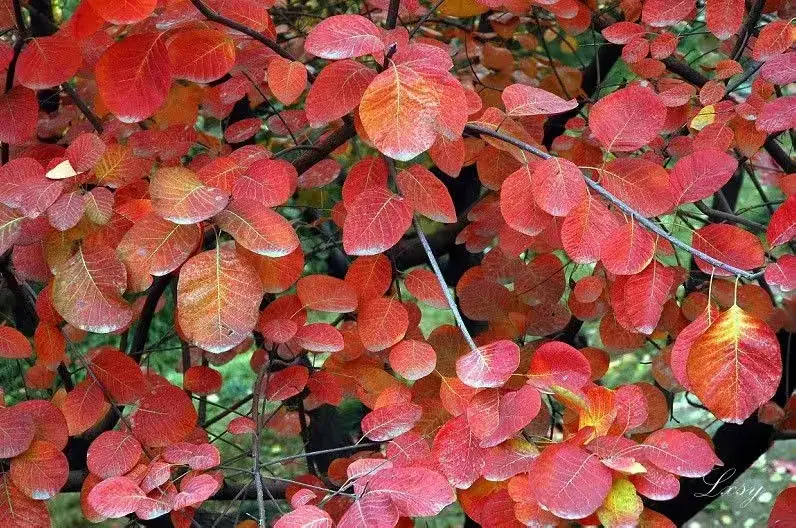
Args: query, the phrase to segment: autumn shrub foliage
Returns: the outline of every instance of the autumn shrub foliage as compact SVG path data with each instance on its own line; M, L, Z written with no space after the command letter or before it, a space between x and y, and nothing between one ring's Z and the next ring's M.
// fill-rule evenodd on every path
M265 0L83 0L70 12L46 1L3 0L0 57L7 78L0 106L0 248L3 283L0 367L8 373L0 416L0 521L13 528L50 527L49 498L77 491L87 521L129 517L145 524L159 518L182 528L228 518L279 527L408 527L412 518L463 513L481 526L674 526L657 508L723 463L702 423L687 423L672 407L684 398L720 422L763 424L772 436L794 430L780 345L794 329L796 185L790 151L796 116L794 30L785 1L695 0L447 0L421 5L417 0L315 3ZM327 465L299 455L276 458L264 435L300 436L308 451L324 430L313 426L317 410L355 401L364 409L349 446L336 446ZM644 379L620 386L604 379L624 357L647 358ZM777 502L771 523L793 521L793 489ZM243 399L225 393L229 375L252 381ZM156 340L153 320L168 329Z

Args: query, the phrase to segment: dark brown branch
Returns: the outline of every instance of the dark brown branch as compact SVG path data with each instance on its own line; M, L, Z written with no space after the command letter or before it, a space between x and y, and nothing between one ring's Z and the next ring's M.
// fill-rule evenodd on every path
M722 220L741 225L757 232L765 232L766 227L758 223L738 215L714 209L709 207L698 201L694 203L698 210L710 218Z
M741 57L751 35L761 17L765 2L765 0L754 0L752 6L746 20L739 33L738 38L730 56L733 60L738 61Z
M387 16L386 21L386 27L388 30L395 29L397 24L398 14L400 4L400 0L390 0L388 8Z
M100 119L88 106L77 93L75 89L68 82L61 85L62 90L69 95L73 102L91 124L97 133L102 133L104 129Z
M130 356L139 361L145 349L152 321L158 302L165 291L171 279L170 275L155 277L151 285L141 312L131 344Z
M333 151L355 136L356 132L353 125L344 125L327 136L324 141L316 145L316 149L307 152L292 162L293 165L299 174L304 172L326 157Z

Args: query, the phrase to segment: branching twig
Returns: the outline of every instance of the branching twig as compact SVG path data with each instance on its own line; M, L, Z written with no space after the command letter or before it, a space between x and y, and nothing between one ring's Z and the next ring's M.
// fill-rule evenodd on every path
M676 238L620 200L600 185L584 175L584 180L589 187L649 230L668 241L675 246L715 266L745 279L754 280L762 276L763 272L753 273L734 267L688 245ZM533 146L510 136L493 130L485 126L469 124L464 129L472 133L487 135L501 140L544 159L549 159L553 156Z

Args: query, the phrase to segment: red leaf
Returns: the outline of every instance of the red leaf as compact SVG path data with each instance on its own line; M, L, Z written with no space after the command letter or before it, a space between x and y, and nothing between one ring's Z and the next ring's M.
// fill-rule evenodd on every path
M16 86L0 96L0 142L8 143L13 145L23 143L34 136L38 120L38 104L35 92L22 86Z
M192 224L208 219L221 211L226 207L228 200L228 194L217 188L206 186L193 171L182 167L172 167L157 170L151 181L149 189L152 199L152 207L161 217L179 224Z
M775 20L763 26L753 45L752 58L757 61L766 61L788 50L796 37L789 21L783 20Z
M779 343L773 330L764 321L734 305L716 319L711 326L694 341L687 359L687 372L692 390L704 405L719 419L735 423L741 423L775 394L782 372L782 364Z
M207 470L217 466L221 463L220 453L214 445L208 443L198 444L185 442L181 442L167 446L163 452L163 456L166 461L173 464L186 465L195 470Z
M142 399L137 410L131 415L132 433L145 447L164 447L170 444L181 441L190 435L197 423L197 415L190 397L179 388L168 384L158 386L148 395Z
M13 209L4 205L0 204L0 253L4 253L14 245L19 238L22 231L23 223L25 217Z
M353 255L373 255L381 253L394 246L403 236L411 224L412 220L412 211L407 202L399 196L386 189L371 188L361 193L354 201L348 211L343 228L343 245L346 253Z
M706 149L686 156L680 159L670 173L672 191L678 204L691 203L709 197L730 180L738 165L737 159L721 151L713 149Z
M612 483L612 472L602 464L597 457L574 445L563 443L550 446L544 450L537 460L530 475L530 482L539 503L555 515L564 519L579 519L592 514L600 507L610 491Z
M405 285L409 292L420 301L433 307L439 309L449 309L448 301L434 273L429 270L421 268L416 268L409 273L405 279Z
M127 433L120 431L111 430L102 433L90 444L87 454L87 465L90 472L103 479L124 475L134 468L140 459L143 452L141 445L134 437Z
M173 506L175 510L179 510L193 506L197 506L202 503L216 493L222 484L210 474L189 474L189 478L184 478L181 484L180 491L174 498L174 502Z
M421 341L407 339L397 344L390 349L389 358L389 363L393 370L405 378L412 381L418 380L430 374L434 371L437 359L436 354L432 346Z
M361 308L358 319L358 329L360 340L367 350L374 352L386 349L401 341L406 333L409 324L408 313L402 304L398 300L381 297L369 301Z
M92 488L87 497L88 504L99 514L107 518L120 518L135 512L143 502L147 500L147 497L138 485L132 480L126 477L119 476L102 481Z
M302 348L309 351L322 353L327 352L338 352L344 349L344 342L343 337L339 330L330 324L324 323L313 323L299 328L293 340Z
M645 30L643 26L632 22L623 21L612 24L601 31L604 38L609 42L622 45L626 44L637 37L643 37L645 34Z
M47 212L49 219L51 225L60 231L65 231L77 225L83 217L86 206L86 202L85 195L76 191L61 195L48 209Z
M76 172L81 173L90 170L98 163L105 151L106 145L98 135L91 133L84 133L77 136L68 146L65 154Z
M447 506L456 500L455 494L445 478L437 472L426 468L408 467L404 468L390 468L379 471L367 484L367 494L386 495L396 507L400 515L408 517L427 517L437 515Z
M50 370L56 370L61 362L66 362L66 349L67 345L66 340L62 332L57 326L47 323L40 323L37 327L34 336L34 345L36 352L37 362L44 365Z
M128 404L133 403L146 395L149 390L147 379L141 371L139 365L130 357L115 348L107 346L98 349L91 359L90 366L92 372L116 404Z
M304 365L293 365L270 375L266 385L264 383L264 394L266 398L271 401L282 401L298 394L303 390L307 383L309 378L309 371Z
M357 292L358 303L362 303L385 294L392 283L392 263L383 253L371 256L363 256L358 258L349 266L345 276L345 282Z
M713 469L714 465L722 465L721 461L714 454L708 441L691 432L674 429L663 429L652 433L643 441L642 452L645 458L660 468L676 475L693 478L705 476Z
M385 441L390 440L412 429L421 417L422 413L422 408L418 405L410 403L398 403L400 404L389 405L373 410L364 416L361 422L361 427L363 432L363 436L375 441Z
M66 420L61 410L52 403L45 400L28 400L20 402L15 406L19 411L29 415L32 417L35 430L34 439L46 441L56 446L59 450L63 450L67 443L69 436Z
M105 20L111 23L120 25L131 24L141 21L148 17L154 10L157 4L156 0L140 0L121 2L116 2L112 0L88 0L88 4L94 12Z
M357 294L348 283L340 279L325 275L309 275L299 279L296 289L296 294L305 308L320 311L338 313L354 312L357 308Z
M365 17L358 15L336 15L324 19L311 30L306 39L304 47L307 52L321 58L338 60L357 57L381 52L384 48L379 28Z
M333 528L334 522L328 513L315 506L309 505L303 505L283 516L274 524L274 528Z
M487 387L499 387L506 383L519 366L520 358L519 348L513 341L503 340L479 347L458 358L456 362L456 372L459 379L467 385L478 388Z
M737 33L742 23L745 10L744 0L706 0L706 21L707 27L715 36L721 40L726 40Z
M474 436L467 423L466 416L462 415L449 421L439 429L434 439L432 453L435 459L439 462L440 468L452 486L459 489L469 488L479 477L484 467L484 457L486 452L484 448L479 447L479 440Z
M101 387L92 379L83 379L73 390L68 392L61 409L66 419L70 437L81 434L93 426L102 418L109 407L109 403L105 399Z
M618 158L607 164L604 170L600 171L600 183L612 194L646 217L658 216L671 210L675 204L675 198L671 190L668 172L658 164L642 158Z
M419 213L433 220L445 223L456 223L456 213L454 204L446 187L432 172L420 165L413 165L407 169L401 170L396 177L396 183L401 193L407 200L412 208Z
M673 25L685 19L694 12L696 5L696 0L648 0L644 2L642 10L642 21L654 27L664 27Z
M664 501L672 499L678 495L680 490L680 484L678 478L670 473L657 468L656 466L650 464L646 466L646 473L630 476L630 481L632 482L639 494L654 500Z
M191 367L184 373L183 380L183 388L201 396L217 393L221 389L223 380L220 372L210 367L202 365L196 365Z
M366 494L354 502L343 515L337 524L337 528L387 528L394 527L399 521L399 515L395 506L388 496L381 494Z
M188 340L206 350L217 353L224 352L241 343L251 333L257 322L259 304L263 294L259 279L253 269L244 261L240 259L232 248L218 244L215 250L206 251L191 258L181 267L177 289L177 316L180 327Z
M503 393L496 389L489 389L478 392L468 403L466 413L468 423L472 431L480 440L479 446L484 448L493 447L509 439L529 424L538 413L541 407L541 398L538 391L534 387L524 384L519 390Z
M728 224L711 224L697 230L694 234L692 243L694 248L716 259L741 269L748 270L762 266L765 262L764 250L758 238L750 233L739 228ZM731 276L734 274L716 267L698 258L694 258L698 266L704 273L722 276Z
M293 104L301 95L304 91L307 81L307 70L303 63L296 61L291 61L277 57L270 62L268 66L268 85L278 100L286 106Z
M367 87L376 76L375 71L356 61L346 59L329 64L321 70L308 92L305 102L305 109L309 123L314 127L328 123L349 113L357 107Z
M299 247L299 241L295 231L288 221L281 215L253 200L234 200L226 209L217 214L214 219L221 229L231 234L239 244L255 253L270 257L282 257L291 253Z
M262 207L272 207L286 203L296 189L297 185L298 175L293 165L284 160L263 159L254 162L248 168L234 183L232 191L233 200L246 199L257 201Z
M32 499L25 495L12 484L8 477L5 473L0 480L0 518L14 528L21 527L42 528L51 526L51 521L46 502Z
M0 458L11 458L21 454L27 450L34 438L35 432L33 417L22 408L16 407L0 407Z
M556 95L541 89L522 84L512 84L504 89L501 95L502 100L509 116L526 116L556 114L577 108L578 104L575 99L565 100Z
M620 89L601 99L593 106L589 115L589 126L593 134L607 150L617 152L629 152L645 146L653 140L663 128L666 115L666 108L657 95L652 90L635 85ZM643 108L645 112L639 113L638 108Z
M655 240L651 234L637 222L631 219L631 221L615 228L610 233L602 242L600 257L603 264L609 272L619 275L631 275L641 272L651 261L655 251Z
M783 291L788 292L796 289L796 255L783 255L775 262L767 265L765 271L765 279L771 286L777 286Z
M73 77L80 67L82 62L82 57L78 43L75 39L56 32L56 35L35 38L28 41L19 56L17 64L16 75L18 82L22 85L35 90L50 88L66 82Z
M583 175L577 165L566 159L554 157L534 165L532 176L533 185L532 190L536 203L540 208L551 215L559 217L566 216L585 198L587 193Z
M629 277L624 286L624 308L623 319L631 325L633 330L643 334L650 335L656 329L662 313L664 304L670 295L675 279L675 272L671 269L653 261L640 273Z
M32 353L32 348L30 343L26 337L20 332L14 328L9 326L0 326L0 357L8 359L23 359L31 357Z
M771 134L791 129L796 128L796 96L783 96L767 102L763 106L762 110L755 123L756 129Z
M533 194L534 180L531 167L527 164L508 176L502 184L500 192L500 211L507 224L512 228L527 235L533 236L542 232L551 223L552 217L538 206Z
M369 156L362 159L353 165L349 171L343 184L342 191L343 202L349 207L362 192L371 188L383 189L387 187L389 175L389 172L387 164L383 157Z
M796 195L791 195L774 213L771 218L766 233L766 237L771 247L779 246L793 240L796 236Z
M127 284L126 269L109 247L93 244L91 247L80 247L74 256L56 268L53 286L53 303L57 311L67 322L83 330L100 333L106 333L125 328L132 320L132 310L122 296Z
M558 341L551 341L543 344L535 350L531 358L529 374L529 383L543 390L549 391L556 387L560 387L572 392L580 391L591 378L591 371L589 362L581 352L568 344Z
M792 525L796 522L796 495L796 487L791 486L782 491L776 499L768 520L768 526L774 528Z
M235 45L233 40L222 32L214 29L188 29L177 32L168 42L168 56L173 78L187 80L199 83L208 83L219 79L229 72L235 62ZM201 53L196 52L201 49Z
M165 101L171 84L171 75L167 50L162 33L145 33L129 36L111 45L100 58L95 69L95 76L99 93L108 109L115 114L120 121L130 123L141 121L153 115Z

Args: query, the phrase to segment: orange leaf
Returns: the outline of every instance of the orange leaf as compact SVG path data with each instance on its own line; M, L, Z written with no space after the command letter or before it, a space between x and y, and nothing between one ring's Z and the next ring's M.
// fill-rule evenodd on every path
M279 101L288 106L294 103L301 95L304 91L307 81L307 70L303 63L296 61L290 61L279 57L272 60L268 67L268 83L269 87Z
M60 315L69 323L83 330L100 333L107 333L127 327L132 318L132 309L122 297L127 285L127 278L124 266L117 258L114 252L106 246L97 245L90 247L82 247L67 261L55 269L55 276L53 284L53 304Z
M180 270L177 293L177 316L180 327L189 341L203 349L216 353L224 352L239 344L251 333L257 322L259 305L262 295L259 279L252 267L238 257L231 247L219 245L213 250L203 252L188 260Z
M774 332L765 322L733 305L716 320L694 343L688 356L687 365L688 378L693 392L708 409L719 419L734 423L741 423L758 408L772 397L776 391L782 371L782 363L778 341Z
M208 83L219 79L229 72L235 62L235 46L233 40L222 32L214 29L189 29L178 32L168 43L168 55L173 77L200 83Z

